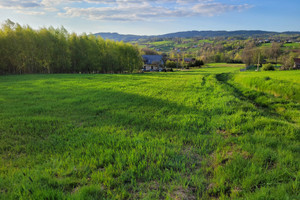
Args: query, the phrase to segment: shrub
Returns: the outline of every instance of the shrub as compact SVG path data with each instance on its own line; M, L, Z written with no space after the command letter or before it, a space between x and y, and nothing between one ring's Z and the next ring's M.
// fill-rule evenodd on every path
M191 63L188 64L188 67L199 67L200 68L203 64L204 66L204 62L201 60L195 60L195 62Z
M194 66L198 67L202 67L200 66L204 65L204 62L201 60L196 60L194 64Z
M274 71L275 70L274 66L270 63L263 65L262 70L265 71Z
M177 63L173 61L168 60L166 63L166 67L169 68L176 68L177 67Z

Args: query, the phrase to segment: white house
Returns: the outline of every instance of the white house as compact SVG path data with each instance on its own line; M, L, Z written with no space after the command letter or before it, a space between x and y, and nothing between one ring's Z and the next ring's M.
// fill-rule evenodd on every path
M144 70L149 71L157 71L164 66L163 56L159 55L142 55L144 63Z

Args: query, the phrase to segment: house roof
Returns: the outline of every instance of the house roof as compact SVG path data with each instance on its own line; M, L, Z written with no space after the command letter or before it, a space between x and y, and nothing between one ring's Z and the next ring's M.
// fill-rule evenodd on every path
M294 62L298 64L300 64L300 58L294 58Z
M184 58L185 63L186 62L191 62L196 60L193 58Z
M172 58L168 58L169 61L172 61L177 62L178 60L179 59Z
M143 59L145 64L152 64L156 62L163 64L163 57L160 55L142 55Z
M184 58L185 63L186 62L191 62L195 61L195 58ZM178 59L174 58L169 58L168 60L176 62L178 61ZM181 58L179 60L180 61L184 60Z

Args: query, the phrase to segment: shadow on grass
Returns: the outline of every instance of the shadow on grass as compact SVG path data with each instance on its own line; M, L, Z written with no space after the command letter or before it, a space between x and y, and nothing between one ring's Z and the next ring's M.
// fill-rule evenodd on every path
M275 108L271 106L275 104L280 104L284 107L287 103L288 104L288 108L292 108L293 109L298 110L300 105L291 101L284 100L279 98L275 98L275 97L269 94L255 90L247 89L242 90L238 88L234 85L229 82L229 80L233 78L234 75L230 73L222 73L216 75L216 79L220 82L228 86L232 90L234 95L239 99L242 101L246 101L250 103L255 106L258 110L263 111L260 113L264 116L272 116L277 118L278 119L283 118L290 123L295 124L297 124L297 122L292 120L291 118L283 115L277 112ZM271 99L272 101L269 100Z

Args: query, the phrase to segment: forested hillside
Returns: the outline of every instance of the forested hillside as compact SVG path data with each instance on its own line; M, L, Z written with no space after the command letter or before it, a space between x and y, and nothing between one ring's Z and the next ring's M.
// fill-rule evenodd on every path
M275 36L269 39L253 38L240 38L236 37L230 38L223 38L221 37L208 39L202 38L184 38L140 40L141 41L136 42L143 51L156 51L157 54L165 54L169 57L175 59L196 58L205 62L203 63L243 63L248 66L257 64L259 59L260 64L270 63L281 66L285 69L289 69L293 67L294 63L293 57L294 58L300 57L300 37L297 35L292 36L288 35L275 37Z
M270 37L285 35L299 35L300 33L300 32L272 32L268 31L250 30L242 30L238 31L185 31L165 34L159 35L149 35L151 36L142 35L120 34L116 33L102 32L96 33L93 35L100 36L106 39L110 39L118 41L136 41L142 39L154 39L161 38L159 39L166 38L170 39L179 38L187 38L204 37L208 38L221 37L247 37L266 38L266 39Z
M7 20L0 30L0 74L13 74L36 73L87 73L96 72L107 73L112 72L117 73L127 71L131 72L141 67L142 61L138 48L130 44L106 40L92 35L78 35L74 33L71 34L63 27L56 29L52 27L35 30L28 26L22 26L11 21Z

